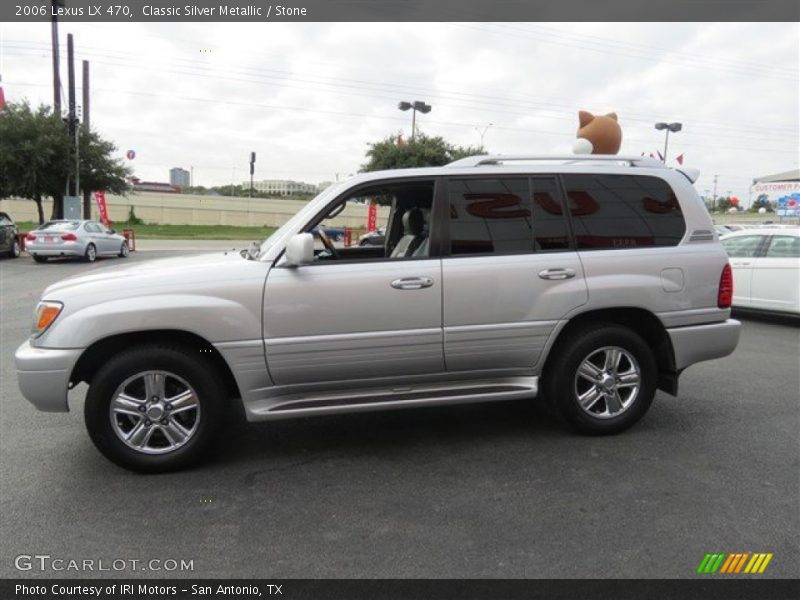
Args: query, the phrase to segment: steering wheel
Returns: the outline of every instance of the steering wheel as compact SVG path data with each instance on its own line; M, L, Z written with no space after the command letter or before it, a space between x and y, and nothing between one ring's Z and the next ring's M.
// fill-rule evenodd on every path
M339 258L339 254L330 238L324 230L320 227L318 227L317 230L318 235L324 246L326 250L330 252L332 258L337 259Z

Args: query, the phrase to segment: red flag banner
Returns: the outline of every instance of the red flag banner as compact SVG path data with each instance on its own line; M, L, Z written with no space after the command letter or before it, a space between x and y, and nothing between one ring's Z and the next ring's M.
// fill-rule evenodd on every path
M0 112L4 111L6 107L6 103L2 86L0 86Z
M682 165L684 161L684 154L682 153L681 155L677 156L676 160L678 163L678 164Z
M97 204L101 222L107 227L110 227L110 222L108 217L107 206L105 195L104 191L97 191L94 193Z
M367 231L372 232L376 230L377 212L377 206L374 202L369 202L368 206L367 221Z

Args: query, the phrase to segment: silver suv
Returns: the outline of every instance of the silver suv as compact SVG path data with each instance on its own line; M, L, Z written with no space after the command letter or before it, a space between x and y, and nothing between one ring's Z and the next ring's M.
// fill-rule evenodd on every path
M105 456L126 468L151 472L182 468L207 451L226 417L242 406L249 421L349 412L528 398L541 394L567 423L584 434L610 434L629 428L647 412L657 388L675 396L680 373L690 364L731 354L738 342L740 323L729 318L733 276L707 211L692 186L697 171L669 168L649 158L611 156L569 157L478 156L441 167L362 174L326 189L264 242L244 252L150 261L69 278L46 289L35 313L32 336L15 353L21 393L42 411L68 411L67 390L80 382L89 383L84 412L90 437ZM377 204L377 224L386 226L383 246L335 244L325 232L366 218L367 203Z

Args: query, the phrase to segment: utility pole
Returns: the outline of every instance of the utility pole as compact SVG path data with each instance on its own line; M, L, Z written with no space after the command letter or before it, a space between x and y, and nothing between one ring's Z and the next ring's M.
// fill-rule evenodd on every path
M69 33L67 37L68 85L68 105L67 126L69 139L77 150L77 134L76 100L74 58L74 48L73 35ZM53 219L63 219L65 214L65 203L70 202L70 211L75 210L80 214L80 205L78 185L78 175L76 167L75 178L67 176L64 198L54 198L53 209ZM75 185L70 185L73 180Z
M60 118L61 114L61 93L60 70L60 60L58 31L57 10L52 10L64 6L64 0L51 0L51 35L52 55L53 77L53 108L54 114Z
M83 86L82 91L82 113L84 134L88 136L90 129L90 85L89 62L86 60L82 60L82 82ZM84 219L91 219L91 192L94 190L84 189L83 194L83 215Z
M250 190L249 197L251 198L253 197L254 183L254 167L256 160L256 152L251 152L249 168L250 170Z
M712 206L713 210L716 210L717 187L718 176L716 173L714 176L713 198L712 202Z

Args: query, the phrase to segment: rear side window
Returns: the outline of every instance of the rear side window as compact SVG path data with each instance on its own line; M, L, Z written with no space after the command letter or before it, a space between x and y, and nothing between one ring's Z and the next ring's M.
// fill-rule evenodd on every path
M660 178L638 175L607 175L569 174L564 176L565 185L577 247L582 250L670 246L676 246L684 236L685 225L680 206L673 191L667 183Z
M757 235L751 235L749 236L739 236L726 239L721 242L724 248L730 257L751 257L755 256L763 240L763 236Z
M772 236L771 241L766 253L766 257L781 258L796 258L800 257L800 237L796 236L777 236Z
M491 179L472 179L450 180L449 185L450 217L449 222L451 255L480 254L513 254L530 253L532 249L532 217L528 178L495 178Z

